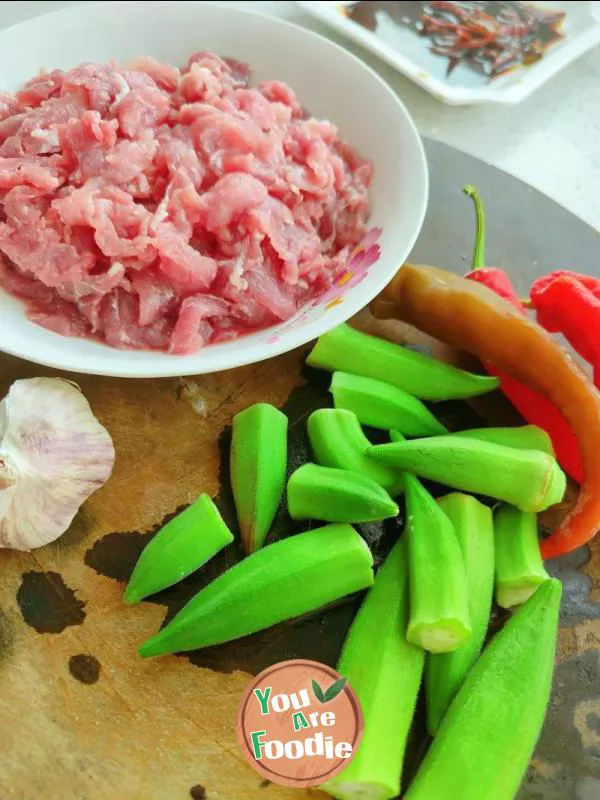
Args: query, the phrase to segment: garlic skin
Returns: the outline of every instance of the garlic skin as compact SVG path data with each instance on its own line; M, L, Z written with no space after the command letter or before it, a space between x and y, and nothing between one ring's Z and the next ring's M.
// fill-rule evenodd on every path
M114 464L115 452L110 435L94 416L87 400L74 383L58 378L34 378L15 381L0 406L0 547L27 551L52 542L66 531L82 503L108 480Z

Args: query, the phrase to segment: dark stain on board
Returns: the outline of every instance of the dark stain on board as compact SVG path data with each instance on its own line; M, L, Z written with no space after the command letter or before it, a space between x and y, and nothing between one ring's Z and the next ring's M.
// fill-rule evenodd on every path
M22 615L25 622L39 633L60 633L69 626L82 624L86 615L84 610L85 602L77 598L76 591L67 586L60 574L52 571L45 572L30 571L23 574L21 584L17 592L16 599Z
M138 532L132 531L111 533L96 541L92 547L87 550L84 556L85 564L101 575L120 581L127 582L142 551L146 545L159 529L184 510L187 506L182 504L174 511L165 516L163 520L147 532Z
M192 800L205 800L207 796L205 787L200 784L198 784L190 788L189 794Z
M70 657L68 664L68 669L71 676L80 682L87 685L91 685L97 682L100 676L101 669L101 665L97 658L92 655L84 654L77 654Z

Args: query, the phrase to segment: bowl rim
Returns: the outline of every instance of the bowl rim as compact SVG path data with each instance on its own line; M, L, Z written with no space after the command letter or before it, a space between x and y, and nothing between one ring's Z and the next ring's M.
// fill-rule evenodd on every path
M69 357L68 339L75 338L48 331L44 332L65 341L64 349L57 348L57 357L36 356L29 339L21 336L14 344L0 342L0 351L33 363L70 372L124 378L154 378L209 374L261 362L304 345L349 319L367 306L393 277L387 271L372 283L369 290L360 296L356 294L332 313L325 315L306 326L282 333L281 339L268 345L264 342L258 342L251 349L226 351L216 363L203 368L202 355L206 350L220 347L219 343L208 345L196 353L183 356L172 355L161 351L149 351L123 350L98 342L106 351L106 367L94 364L90 369L83 364L74 364ZM358 63L401 109L417 149L422 182L422 200L416 212L417 223L412 235L399 259L399 269L414 246L423 226L429 199L429 169L424 146L414 120L404 103L383 77L356 55L327 37L295 23L260 11L207 2L195 5L196 14L215 12L259 18L272 25L295 30L310 39L315 39L335 50L345 58ZM0 31L0 39L36 23L40 18L84 16L102 7L104 12L131 5L120 0L110 0L49 11L14 24ZM131 364L121 365L111 358L111 353L123 353L134 357L137 352L156 357L156 361L140 361L139 365ZM173 6L173 0L160 0L151 4L152 8ZM0 305L3 297L22 302L0 288ZM259 331L276 330L277 324ZM83 361L86 354L80 354L75 361Z

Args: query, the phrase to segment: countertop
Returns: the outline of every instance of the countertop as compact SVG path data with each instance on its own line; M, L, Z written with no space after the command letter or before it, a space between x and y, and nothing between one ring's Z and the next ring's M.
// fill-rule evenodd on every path
M379 72L399 94L413 115L422 134L454 146L516 176L545 193L600 231L600 104L598 100L600 81L600 47L593 50L572 64L518 106L491 106L453 107L442 104L374 56L311 18L292 2L229 2L224 5L237 5L282 17L311 28L337 41L359 55ZM63 7L83 4L79 2L21 2L6 0L0 4L0 29L37 14Z

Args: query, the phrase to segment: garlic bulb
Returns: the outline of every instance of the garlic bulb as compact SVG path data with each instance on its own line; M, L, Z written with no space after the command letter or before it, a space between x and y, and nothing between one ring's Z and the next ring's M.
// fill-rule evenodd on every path
M15 381L0 406L0 547L27 550L42 546L53 541L66 531L82 503L108 479L112 471L115 454L111 437L95 417L87 400L75 384L58 378L36 378Z

